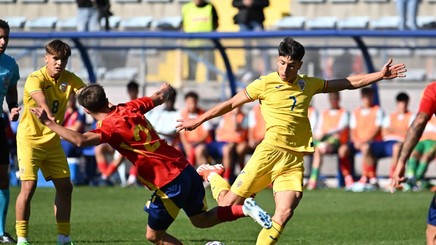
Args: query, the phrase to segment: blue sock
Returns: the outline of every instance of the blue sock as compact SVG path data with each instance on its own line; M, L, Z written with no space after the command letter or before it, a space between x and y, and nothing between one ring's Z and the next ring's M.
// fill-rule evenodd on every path
M3 235L5 232L5 227L6 217L8 209L9 201L10 197L10 193L9 189L0 189L0 235Z

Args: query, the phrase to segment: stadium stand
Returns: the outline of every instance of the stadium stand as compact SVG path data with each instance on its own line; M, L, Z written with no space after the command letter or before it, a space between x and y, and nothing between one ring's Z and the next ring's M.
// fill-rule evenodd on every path
M370 27L374 29L397 29L399 24L399 17L397 16L382 16L382 17L370 21Z
M47 17L41 17L33 19L26 21L25 25L25 29L30 31L31 30L35 31L36 30L40 31L43 30L53 30L55 27L58 20L58 17L54 16L49 16Z
M133 17L121 20L119 27L122 30L142 30L149 29L153 20L153 17L149 16L140 16L136 17Z
M177 30L181 29L182 21L182 17L180 16L167 16L169 17L164 17L160 19L156 20L152 22L151 26L153 29L168 30Z
M277 22L274 26L275 28L280 29L303 29L305 24L306 18L303 16L287 16L289 17L285 17Z
M368 16L353 16L347 18L338 20L337 23L337 28L340 29L367 29L369 25L370 19Z
M339 18L332 16L320 16L322 17L317 17L306 21L306 28L309 29L332 29L336 28L337 19Z
M5 17L4 20L8 22L10 28L14 30L15 29L23 29L27 18L23 16L12 16L8 17Z
M58 20L56 24L56 29L62 31L72 31L77 29L77 17L73 17L66 19Z

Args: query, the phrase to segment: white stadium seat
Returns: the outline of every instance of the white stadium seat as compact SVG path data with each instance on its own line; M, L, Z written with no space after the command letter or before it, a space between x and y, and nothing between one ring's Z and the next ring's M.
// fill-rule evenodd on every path
M352 16L354 17L349 17L345 19L338 20L337 24L337 28L340 29L367 29L369 24L370 18L367 16Z
M275 28L280 29L303 29L306 19L304 16L289 16L281 19L274 25Z
M313 19L310 19L306 21L306 28L311 29L332 29L336 28L337 18L338 17L330 16L320 16L322 17L317 17Z

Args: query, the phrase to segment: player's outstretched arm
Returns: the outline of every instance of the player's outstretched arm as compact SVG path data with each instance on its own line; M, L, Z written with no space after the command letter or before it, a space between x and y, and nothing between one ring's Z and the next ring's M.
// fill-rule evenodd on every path
M36 108L30 108L31 112L46 126L56 133L61 137L66 140L79 147L94 145L98 145L100 142L100 135L95 133L89 132L82 134L78 132L65 128L49 118L46 112L43 108L38 107Z
M171 85L167 83L163 83L160 88L160 90L156 92L151 96L150 97L152 100L154 104L154 106L156 106L160 105L166 101L170 95L174 93L174 89Z
M206 121L224 114L231 111L236 108L246 103L251 101L247 95L245 94L245 90L241 91L231 98L223 102L218 104L201 115L196 118L178 119L179 124L176 126L177 132L184 130L193 130L199 126Z
M425 128L427 123L431 118L432 115L427 115L429 114L423 112L419 112L409 128L407 132L406 137L403 143L395 170L393 175L391 185L392 189L400 187L401 183L405 181L404 175L406 163L407 160L410 156L412 151L418 142Z
M343 79L339 79L329 80L327 85L326 92L330 92L339 91L347 89L355 89L363 87L382 80L388 80L400 77L405 77L407 70L405 64L393 64L393 60L389 59L387 63L383 67L380 71L372 73L365 74L361 74L353 75Z

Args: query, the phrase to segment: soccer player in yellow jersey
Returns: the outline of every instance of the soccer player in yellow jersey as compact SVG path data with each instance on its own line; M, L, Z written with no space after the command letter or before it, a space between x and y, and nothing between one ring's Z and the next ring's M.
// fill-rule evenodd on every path
M280 44L278 48L277 71L261 77L250 84L243 90L228 100L217 105L196 118L178 119L177 131L194 129L206 121L226 113L246 103L259 100L261 105L261 110L266 123L266 132L264 140L257 148L245 167L240 173L231 187L220 175L215 173L210 165L202 165L197 171L210 182L213 195L220 205L242 204L246 198L264 189L272 182L276 207L273 217L273 227L269 229L264 229L258 234L257 245L275 244L283 230L285 225L289 221L303 196L302 190L303 182L303 155L313 153L312 134L308 117L308 108L313 94L360 88L384 79L392 79L405 76L406 68L404 64L393 64L391 58L380 71L368 74L354 75L342 79L328 80L297 74L303 64L304 48L301 44L287 36Z
M58 244L72 244L70 237L70 224L72 185L70 179L70 173L66 158L61 145L60 137L54 132L44 125L30 112L30 108L41 107L45 110L51 119L55 120L59 123L63 123L67 103L70 96L75 96L86 84L78 77L65 69L71 53L70 46L61 40L54 40L46 45L45 66L29 75L24 86L24 93L23 98L24 110L18 126L17 141L17 147L19 171L21 182L21 189L16 201L16 220L17 244L30 244L27 239L30 214L30 204L37 185L37 173L40 168L45 179L53 181L56 191L54 206L58 238Z

